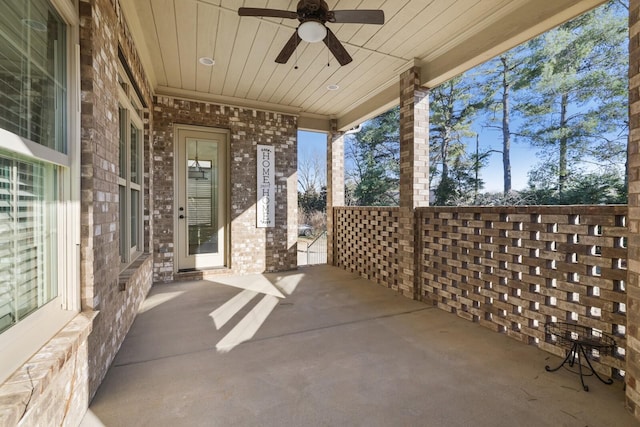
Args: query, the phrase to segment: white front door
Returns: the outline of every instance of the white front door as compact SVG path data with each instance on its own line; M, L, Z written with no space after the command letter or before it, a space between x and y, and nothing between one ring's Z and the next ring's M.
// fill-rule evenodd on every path
M227 132L185 126L176 128L177 161L175 194L177 267L177 271L220 267L226 265L227 229L227 152L228 136Z

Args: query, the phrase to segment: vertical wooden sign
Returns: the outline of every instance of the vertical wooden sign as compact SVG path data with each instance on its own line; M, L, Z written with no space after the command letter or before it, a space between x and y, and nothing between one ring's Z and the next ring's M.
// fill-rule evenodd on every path
M257 228L269 228L275 226L275 151L273 146L263 145L257 145Z

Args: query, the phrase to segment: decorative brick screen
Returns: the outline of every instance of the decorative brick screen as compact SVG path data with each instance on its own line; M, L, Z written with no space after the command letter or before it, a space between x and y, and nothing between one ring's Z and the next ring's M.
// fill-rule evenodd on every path
M626 206L547 206L543 207L429 208L416 210L420 237L420 274L422 299L459 316L543 349L559 356L564 356L564 350L556 345L549 336L545 337L544 324L552 321L575 322L615 336L617 346L613 356L602 355L594 366L607 375L619 376L625 368L626 299L625 282L627 273Z
M336 250L336 265L349 271L357 273L364 277L377 283L398 291L399 253L398 237L399 233L399 208L378 208L350 207L348 208L335 208L334 212L336 216L335 233L337 245Z
M553 321L577 323L614 336L617 345L613 355L593 355L598 361L593 364L603 374L619 377L625 370L626 342L627 206L537 206L533 207L438 207L420 208L415 211L419 237L416 244L419 262L417 269L421 299L449 312L560 356L564 356L564 349L544 333L544 324ZM399 290L399 273L402 268L399 254L400 208L345 207L335 209L336 265L392 289Z

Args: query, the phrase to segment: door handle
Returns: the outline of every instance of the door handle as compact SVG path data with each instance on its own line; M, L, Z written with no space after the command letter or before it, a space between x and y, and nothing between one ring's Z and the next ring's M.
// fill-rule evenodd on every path
M180 216L179 214L179 219L184 219L185 217L185 216L181 214Z

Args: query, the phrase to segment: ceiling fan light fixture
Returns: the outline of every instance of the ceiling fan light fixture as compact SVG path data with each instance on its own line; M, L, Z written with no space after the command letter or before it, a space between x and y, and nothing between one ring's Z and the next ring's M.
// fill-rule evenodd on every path
M297 30L299 37L303 40L309 43L315 43L324 40L327 35L327 29L321 22L317 21L310 20L302 23Z

